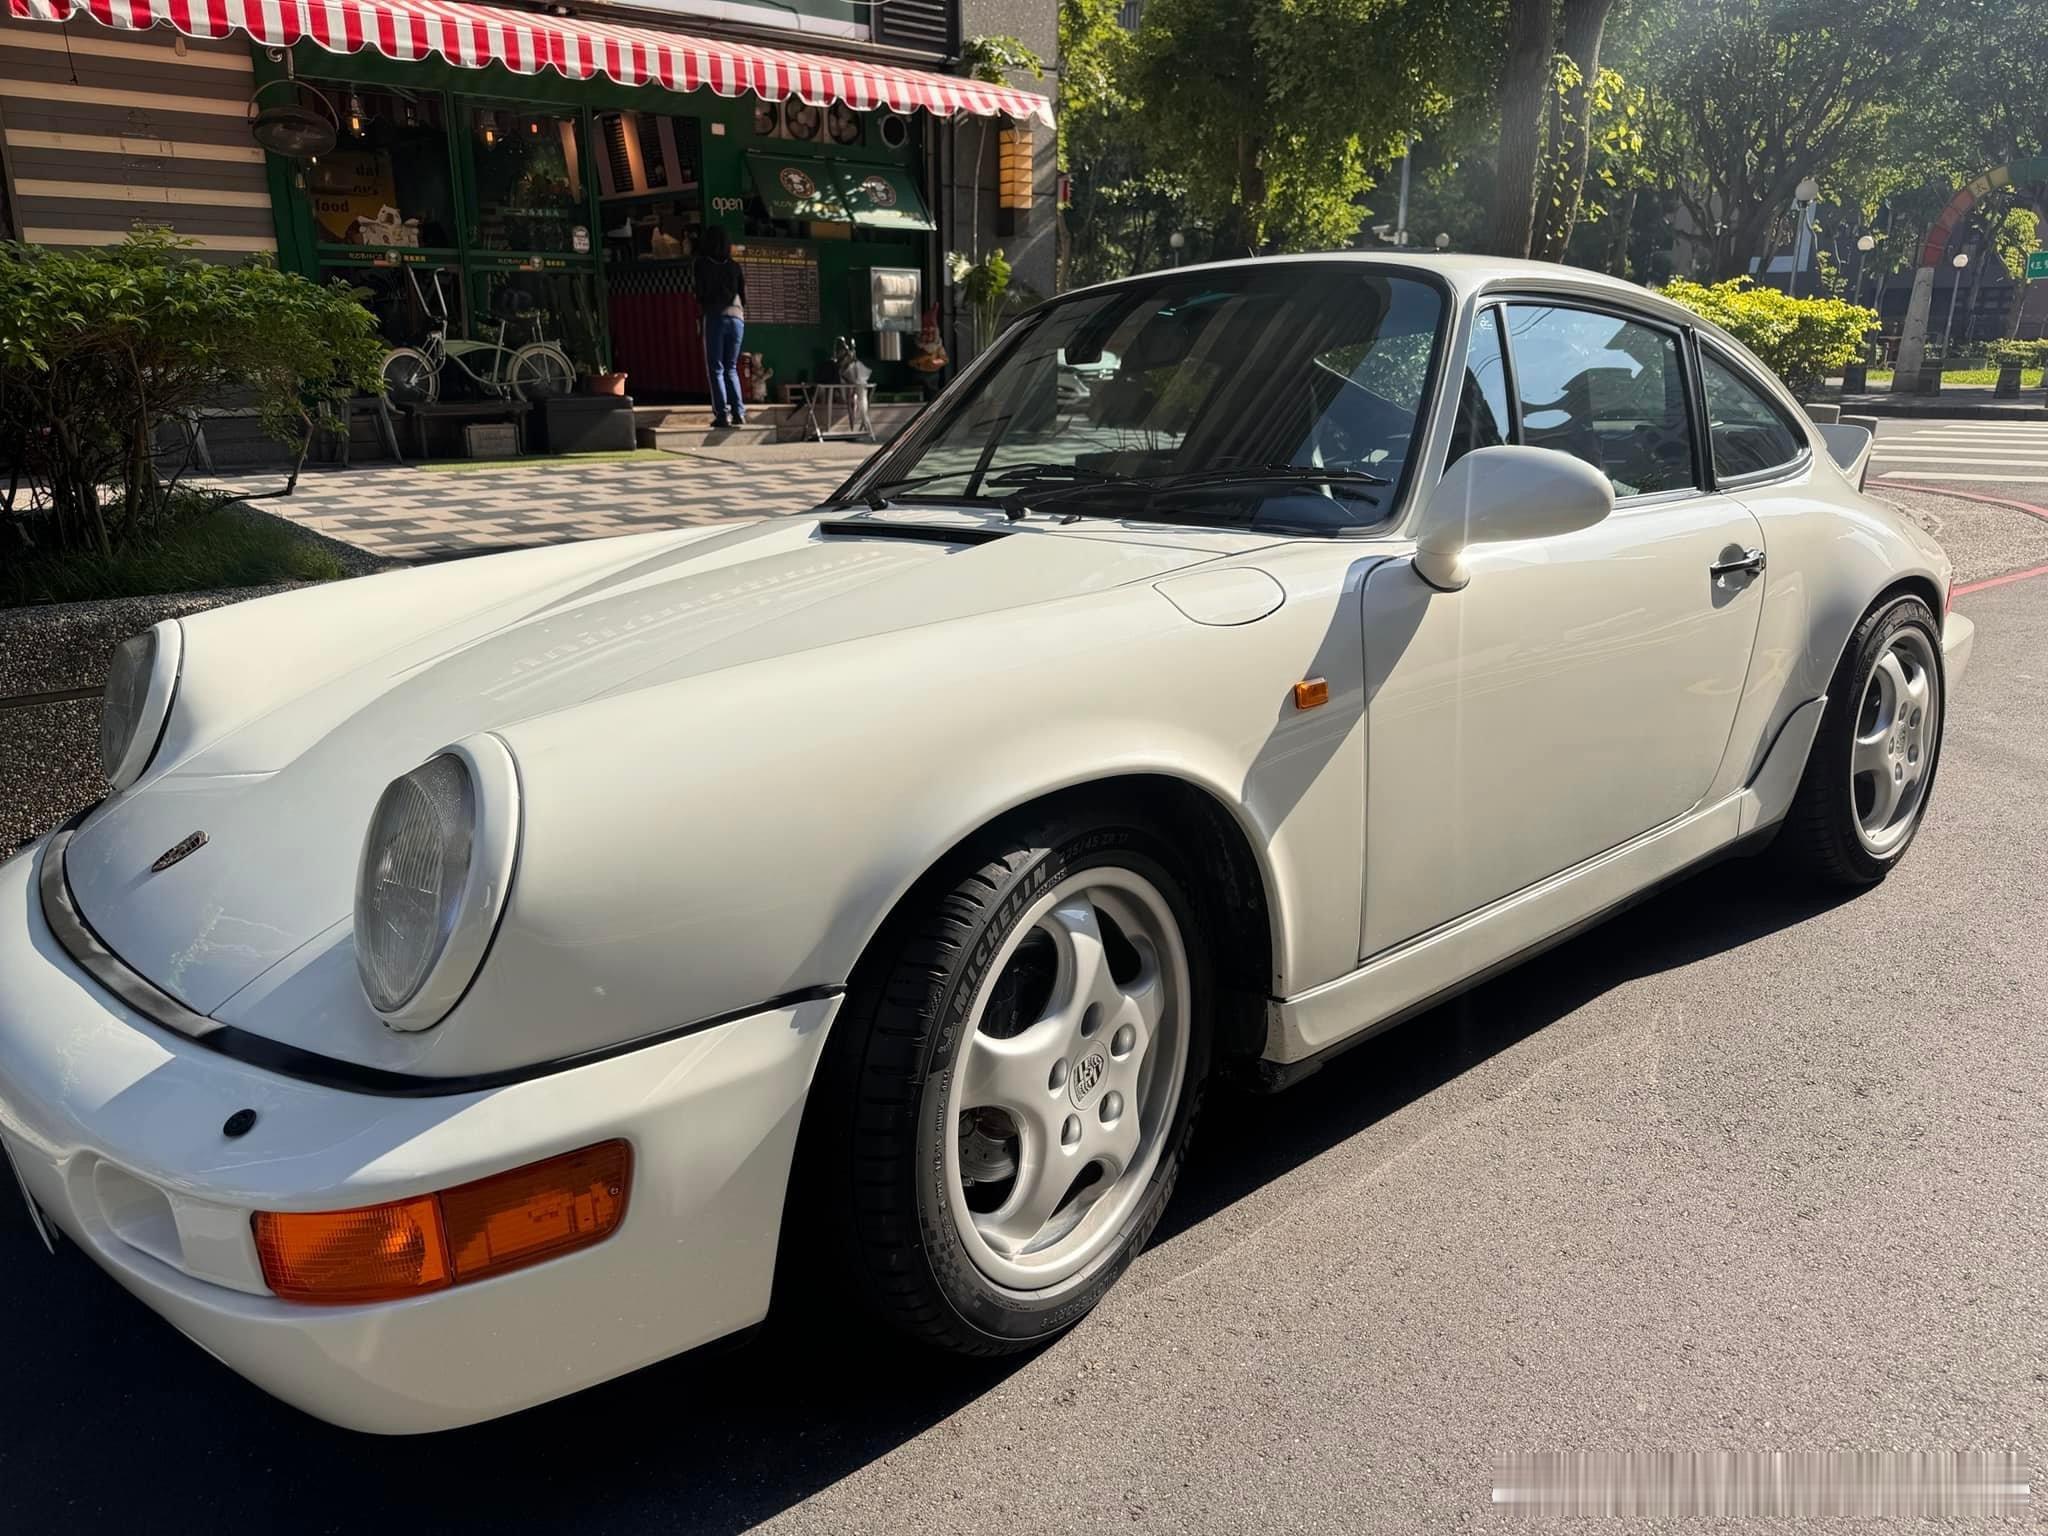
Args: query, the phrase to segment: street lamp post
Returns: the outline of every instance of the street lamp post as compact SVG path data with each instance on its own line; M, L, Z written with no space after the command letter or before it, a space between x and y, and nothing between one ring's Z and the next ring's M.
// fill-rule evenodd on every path
M1867 388L1867 372L1869 360L1868 331L1858 337L1857 354L1844 366L1843 395L1860 394ZM1858 261L1852 293L1852 302L1860 303L1864 269L1876 243L1875 235L1866 231L1856 242ZM1874 299L1881 297L1881 293L1874 293Z
M1451 238L1448 232L1439 232L1434 238L1434 248L1440 252L1448 249L1451 243Z
M1795 189L1795 207L1798 211L1798 225L1794 248L1789 286L1789 296L1797 299L1800 276L1809 253L1809 238L1812 216L1819 190L1817 180L1810 175L1800 181Z
M1169 236L1169 245L1172 252L1172 265L1177 268L1181 263L1182 256L1186 243L1186 235L1180 230L1176 229Z
M1951 299L1944 332L1942 359L1944 366L1950 355L1956 303L1962 284L1963 270L1970 264L1968 252L1957 252L1952 259L1952 265L1955 270L1951 290Z

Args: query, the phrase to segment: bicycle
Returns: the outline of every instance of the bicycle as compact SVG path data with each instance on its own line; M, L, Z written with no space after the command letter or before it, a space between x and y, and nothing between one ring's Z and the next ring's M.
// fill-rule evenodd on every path
M534 402L573 391L576 367L558 345L541 337L539 316L532 316L536 340L515 348L505 346L505 336L513 320L526 318L534 303L529 295L508 287L500 288L491 306L498 321L497 341L449 340L447 306L438 271L432 274L434 304L429 306L415 272L406 271L421 308L439 317L420 347L393 347L379 366L388 399L398 405L432 404L440 398L441 371L452 362L485 397ZM489 354L489 370L482 373L471 361Z

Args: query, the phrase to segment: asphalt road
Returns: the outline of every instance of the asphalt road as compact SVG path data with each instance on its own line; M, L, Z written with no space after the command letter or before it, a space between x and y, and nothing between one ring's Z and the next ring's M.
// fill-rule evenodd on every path
M1960 603L1981 625L1976 662L1955 696L1931 819L1897 875L1854 901L1819 901L1785 891L1760 864L1725 865L1341 1060L1288 1096L1212 1100L1192 1167L1157 1239L1096 1315L1035 1358L964 1367L817 1318L788 1321L746 1350L674 1363L502 1423L426 1440L385 1441L332 1431L270 1401L180 1339L73 1252L48 1259L13 1212L0 1213L0 1530L703 1530L1056 1532L1110 1530L1405 1532L1509 1525L1488 1503L1496 1455L1515 1450L2048 1450L2048 1105L2041 1066L2047 1041L2048 577L1984 589ZM2048 1526L2040 1496L2021 1527Z

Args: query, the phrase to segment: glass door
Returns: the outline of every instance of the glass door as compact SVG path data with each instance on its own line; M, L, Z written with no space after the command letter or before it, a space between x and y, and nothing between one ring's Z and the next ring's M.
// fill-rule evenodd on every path
M535 341L551 342L565 351L580 372L602 371L608 364L593 169L587 151L588 117L583 111L456 98L467 184L464 272L469 338L514 348Z

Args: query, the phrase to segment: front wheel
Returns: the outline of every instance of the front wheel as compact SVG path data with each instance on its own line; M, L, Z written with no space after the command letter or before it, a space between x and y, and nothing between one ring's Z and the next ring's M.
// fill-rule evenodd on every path
M507 369L507 382L514 395L521 401L531 403L568 394L574 389L575 367L560 349L549 343L535 343L521 347L514 354Z
M1211 1052L1206 959L1179 854L1138 816L1083 812L995 841L973 867L914 905L865 995L851 998L813 1092L819 1122L806 1130L811 1217L828 1227L826 1268L856 1273L876 1310L913 1335L962 1353L988 1355L1026 1348L1065 1330L1095 1305L1151 1234L1179 1174Z
M1918 831L1929 801L1941 746L1945 701L1939 629L1931 609L1921 600L1907 595L1876 607L1860 623L1831 682L1823 719L1779 846L1797 871L1830 885L1857 887L1880 881L1900 859Z

